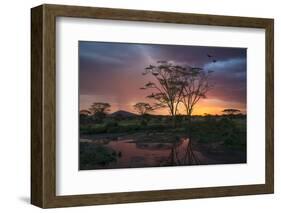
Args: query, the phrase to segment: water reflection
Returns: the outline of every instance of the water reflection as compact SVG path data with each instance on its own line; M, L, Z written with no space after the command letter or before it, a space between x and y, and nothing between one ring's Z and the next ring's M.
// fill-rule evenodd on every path
M195 162L191 162L190 157L189 146L189 142L188 138L183 138L177 143L161 143L137 142L132 139L119 139L105 142L99 141L91 141L94 143L103 144L103 146L113 149L117 153L118 157L116 161L103 166L106 168L119 168L142 167L167 166L174 165L188 165L195 164ZM193 151L194 156L199 160L197 161L204 164L207 163L211 163L210 160L205 157L198 151ZM85 142L89 142L89 140L85 140Z

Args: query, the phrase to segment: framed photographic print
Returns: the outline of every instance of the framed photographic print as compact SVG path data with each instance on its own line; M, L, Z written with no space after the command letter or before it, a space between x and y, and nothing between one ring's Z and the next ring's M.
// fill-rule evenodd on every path
M32 124L31 159L31 204L44 208L184 199L274 193L274 159L273 144L274 102L273 98L274 40L273 32L274 24L272 19L191 14L57 5L42 5L31 9Z

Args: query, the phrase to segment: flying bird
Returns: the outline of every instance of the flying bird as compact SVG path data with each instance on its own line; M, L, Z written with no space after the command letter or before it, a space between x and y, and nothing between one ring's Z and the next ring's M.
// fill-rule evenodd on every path
M213 56L209 54L207 54L208 58L212 58Z
M218 60L213 60L213 63L216 63L217 61Z

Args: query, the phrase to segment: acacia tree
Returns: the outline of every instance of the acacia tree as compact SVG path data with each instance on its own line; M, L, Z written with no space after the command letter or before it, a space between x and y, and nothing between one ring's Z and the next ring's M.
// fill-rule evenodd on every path
M94 115L97 120L102 121L106 115L110 110L111 105L108 103L98 102L94 102L89 109L89 111L90 111L92 115Z
M227 115L232 115L242 112L240 110L236 109L228 108L230 109L224 109L222 112Z
M195 106L201 98L206 98L206 94L212 87L209 82L209 76L214 71L206 71L201 68L191 67L188 66L184 67L172 64L165 61L159 61L156 66L151 65L145 69L144 75L149 74L153 75L156 81L157 82L148 82L143 89L153 89L157 91L146 97L156 100L154 107L159 108L165 107L169 109L169 113L173 118L174 124L175 126L175 118L178 112L178 107L181 102L184 106L189 124L188 132L189 138L189 142L186 151L185 163L188 157L189 164L197 163L198 165L199 161L196 157L192 149L191 136L191 116Z
M148 82L142 89L154 89L155 92L153 92L147 97L156 101L153 107L154 109L161 108L168 108L169 112L173 119L174 124L175 126L175 117L178 111L178 106L181 100L181 96L183 91L182 79L182 75L184 75L185 68L181 66L175 65L166 61L158 61L156 65L151 65L145 68L145 73L144 71L143 75L151 74L154 78L155 82Z
M136 111L142 116L143 116L147 114L153 110L152 106L148 103L140 102L139 102L134 105L133 106Z
M206 71L201 68L197 68L193 67L195 68L190 68L185 70L186 74L182 76L184 82L183 87L183 92L181 97L181 101L184 105L187 118L188 122L188 132L189 142L188 146L186 150L186 158L188 158L189 165L190 164L199 164L199 161L195 155L192 148L192 141L191 128L192 124L191 117L196 104L198 103L201 98L206 98L206 94L212 87L210 83L209 82L209 78L210 74L214 71Z
M212 87L212 86L209 81L209 78L210 74L214 71L207 71L207 72L201 68L190 68L190 69L186 71L186 75L184 77L185 84L184 84L182 97L181 101L183 104L185 108L186 114L188 118L188 120L191 116L195 106L199 101L202 98L206 98L206 94Z

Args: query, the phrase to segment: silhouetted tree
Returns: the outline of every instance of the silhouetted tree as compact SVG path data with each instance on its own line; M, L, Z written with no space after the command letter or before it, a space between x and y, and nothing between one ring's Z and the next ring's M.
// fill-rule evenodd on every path
M185 108L186 114L188 116L188 120L191 116L195 106L199 101L202 98L206 98L206 94L212 87L212 86L209 81L209 78L210 74L214 71L206 71L201 68L191 68L188 70L186 70L186 74L184 77L185 85L184 83L182 99L181 100Z
M241 111L237 109L227 108L229 109L224 109L222 112L227 115L234 115L240 113Z
M105 117L106 115L110 110L111 105L108 103L98 102L94 102L89 109L89 110L94 116L98 121L102 121Z
M195 106L201 98L206 98L206 94L211 88L209 81L209 76L214 71L206 71L201 68L187 66L183 67L184 66L175 65L166 61L158 61L156 66L151 65L145 69L144 75L149 74L155 77L156 82L148 82L143 89L153 89L156 91L147 97L156 100L155 108L164 107L168 108L174 122L174 126L176 125L175 121L176 116L178 113L178 107L181 102L184 105L186 113L187 118L189 123L188 128L189 141L186 152L186 155L190 164L199 164L199 161L196 157L192 149L191 137L191 116Z
M153 110L152 106L148 103L140 102L139 102L134 105L133 106L136 111L142 116L147 114Z
M201 98L206 98L206 94L212 87L209 81L209 78L210 74L214 71L206 71L201 68L193 67L189 68L185 70L185 75L182 76L184 84L182 84L183 86L183 92L181 97L181 101L183 104L185 108L186 114L188 121L188 127L189 143L188 148L186 151L186 155L188 159L189 164L194 164L192 163L198 164L200 163L193 151L192 144L192 135L191 133L192 123L191 119L192 113L196 104L198 103Z
M161 108L168 108L169 112L172 117L175 125L175 117L177 113L179 104L181 99L181 95L183 91L182 80L182 75L184 75L185 68L181 66L175 65L166 61L158 61L156 65L151 65L145 68L143 75L149 74L153 76L156 82L148 82L142 89L154 89L154 92L147 97L156 101L153 107L154 109Z

